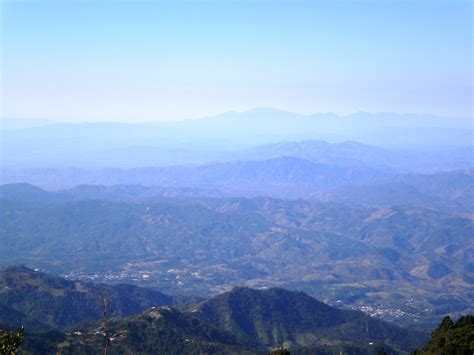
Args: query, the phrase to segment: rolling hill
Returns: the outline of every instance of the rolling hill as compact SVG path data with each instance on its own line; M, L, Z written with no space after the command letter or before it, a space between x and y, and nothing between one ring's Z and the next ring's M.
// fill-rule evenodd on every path
M331 353L345 349L374 353L381 345L392 353L402 353L423 346L427 338L426 333L403 329L395 325L368 316L361 312L333 308L301 292L294 292L277 288L259 290L239 287L188 307L184 312L168 306L142 307L153 302L158 305L161 299L156 299L157 291L127 285L120 286L109 286L111 301L110 308L128 306L126 312L115 312L109 320L110 347L114 353L189 353L264 354L270 349L285 347L297 353ZM1 271L3 290L7 281L10 286L2 294L2 304L22 314L22 324L27 326L26 339L22 349L28 353L55 352L59 349L66 354L77 354L94 353L103 348L104 341L103 324L91 311L90 307L74 293L80 292L84 297L92 301L103 286L71 281L20 267L10 267ZM48 330L32 327L37 318L45 320L69 319L67 326L57 323L55 328ZM15 323L9 323L2 312L0 323L6 324L11 328L20 327ZM21 317L15 317L13 321L18 322ZM134 306L136 311L129 314ZM67 328L66 332L57 329Z
M54 329L65 329L82 322L102 319L102 296L107 293L110 300L110 306L114 311L115 316L121 317L137 313L152 306L173 305L178 300L154 290L125 284L111 286L102 284L93 284L89 282L71 281L32 270L25 267L18 266L0 269L0 317L0 324L6 324L12 327L18 327L23 324L31 331L36 331Z
M282 289L273 288L264 290L257 290L246 288L236 288L229 292L219 295L192 308L188 313L204 322L226 330L235 335L238 340L248 343L261 344L268 346L277 347L306 346L336 345L346 342L381 342L397 347L401 350L409 351L424 342L424 336L420 333L403 330L398 327L370 317L359 312L336 309L316 300L302 292L292 292Z
M32 201L24 202L30 188L17 193L18 199L1 199L0 261L5 265L22 263L28 266L87 280L98 280L110 282L131 282L142 285L157 286L168 293L209 296L237 285L259 286L281 286L302 289L332 304L342 303L389 320L431 328L445 313L470 313L473 296L471 291L473 280L472 242L473 224L469 215L405 206L381 207L350 207L332 203L317 203L303 200L287 201L270 198L153 198L149 200L77 200L77 194L62 202L52 201L48 194L57 197L58 193L46 193L44 201L38 201L39 194L33 188Z

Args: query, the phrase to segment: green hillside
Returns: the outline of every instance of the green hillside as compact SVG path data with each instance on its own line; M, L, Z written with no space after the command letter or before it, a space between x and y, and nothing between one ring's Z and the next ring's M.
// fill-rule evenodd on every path
M225 329L235 335L240 341L277 347L337 345L346 342L385 343L401 350L408 351L423 343L424 337L422 333L408 331L391 324L370 317L359 312L336 309L325 304L301 292L292 292L282 289L275 288L263 290L258 290L246 288L236 288L230 292L222 294L189 309L189 314L217 327Z
M357 311L338 309L325 304L303 293L276 288L258 290L240 287L187 307L184 312L162 304L174 304L179 298L164 295L155 290L127 285L110 286L68 280L21 267L10 267L0 270L0 328L13 331L25 325L26 333L23 349L28 353L39 354L60 352L66 354L95 354L104 344L102 305L102 295L107 292L111 300L108 308L109 332L114 353L124 354L153 353L175 354L186 353L262 353L282 347L288 348L294 353L337 354L340 350L352 354L373 353L382 346L393 354L403 353L423 346L427 337L424 333L404 329Z
M169 307L152 308L136 315L120 319L111 320L109 328L110 334L110 354L117 354L245 354L245 347L237 344L234 337L230 334L205 324L194 318L186 316L177 310ZM24 350L28 353L37 354L38 347L60 350L61 354L95 354L103 351L104 345L103 327L100 322L95 325L76 327L74 332L65 334L59 339L52 339L52 334L37 335L30 341L25 341Z
M85 321L99 320L102 316L102 297L106 292L110 300L110 307L116 317L121 317L134 314L152 306L171 305L175 302L173 298L154 290L125 284L112 286L75 281L71 281L19 266L0 269L0 324L5 324L15 328L25 324L29 332L51 329L64 329Z

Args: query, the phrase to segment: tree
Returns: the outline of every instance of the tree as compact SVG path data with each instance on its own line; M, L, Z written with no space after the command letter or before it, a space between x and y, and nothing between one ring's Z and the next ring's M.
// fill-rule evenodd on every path
M102 296L102 307L103 323L104 345L104 355L107 355L112 340L116 338L124 335L124 330L119 330L112 335L110 335L110 327L109 329L110 318L113 313L112 309L109 313L109 309L108 311L110 299L109 296L109 289L107 288L104 292Z
M19 331L13 332L0 331L0 355L13 355L18 354L21 345L24 339L24 328L22 327Z
M414 351L414 355L429 354L461 354L472 355L474 352L474 316L468 315L459 318L455 324L448 315L445 317L437 328L432 334L431 340L428 343L424 349Z

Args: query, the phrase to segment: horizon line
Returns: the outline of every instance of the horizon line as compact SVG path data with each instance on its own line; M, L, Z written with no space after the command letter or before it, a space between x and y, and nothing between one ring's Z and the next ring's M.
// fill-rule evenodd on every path
M451 116L439 114L429 113L399 112L391 111L371 111L361 110L355 111L345 114L339 114L331 111L321 112L304 113L271 107L255 107L244 110L232 110L224 111L214 114L170 120L163 120L149 119L132 121L128 120L83 120L53 119L41 117L16 117L0 116L0 123L6 120L29 121L38 121L49 122L49 124L88 124L101 123L142 124L178 123L196 121L216 118L220 116L232 114L243 114L258 111L273 111L279 113L284 113L296 115L303 117L308 117L322 115L334 116L340 118L350 117L358 114L379 115L418 116L427 116L435 118L439 118L459 120L474 120L474 112L471 117L467 116Z

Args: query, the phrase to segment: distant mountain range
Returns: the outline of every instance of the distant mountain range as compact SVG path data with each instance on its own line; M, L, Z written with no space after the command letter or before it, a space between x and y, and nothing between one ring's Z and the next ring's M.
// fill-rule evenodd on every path
M96 199L137 201L166 196L171 197L246 197L267 196L294 199L300 198L342 203L355 206L409 206L470 213L474 210L474 169L467 169L427 174L401 174L360 166L339 166L315 163L305 159L290 157L281 157L267 160L247 161L221 163L199 166L181 166L157 168L115 169L90 170L73 168L69 169L30 169L3 172L3 181L12 182L27 182L49 189L60 190L55 194L48 194L49 198L63 200L74 196L78 199ZM2 189L1 194L17 193L21 194L29 187L18 185ZM43 191L28 191L27 195L34 200L36 195L43 196Z
M382 148L353 141L346 141L332 144L324 141L312 140L289 141L255 147L237 153L237 157L242 160L263 160L286 156L309 160L315 163L333 165L353 167L370 167L385 172L434 172L474 167L474 149L470 146L458 148L443 148L393 149Z
M444 172L435 174L407 174L388 179L384 182L359 186L346 186L327 191L318 192L311 194L315 199L321 201L342 203L348 205L380 207L387 206L404 206L421 207L442 210L470 212L474 211L474 178L473 169Z
M363 167L347 167L319 164L314 163L304 159L288 157L281 157L268 160L221 163L192 167L181 166L161 168L141 168L125 170L117 169L88 170L80 169L64 169L22 170L3 177L7 181L23 181L46 187L65 188L83 184L117 185L118 184L150 186L180 187L224 191L227 195L244 196L272 195L300 197L310 192L329 189L345 185L370 183L379 181L391 175Z
M12 118L8 118L2 117L4 118L0 118L0 129L3 130L28 129L27 128L39 127L59 123L54 121L41 119L28 119L24 118L18 119Z
M452 169L461 168L459 160L465 161L467 149L471 147L473 134L472 119L462 119L415 115L404 115L388 113L358 113L343 117L332 114L316 114L307 116L271 109L255 109L244 112L229 112L213 117L175 122L149 123L55 123L32 127L20 120L15 124L10 118L1 130L4 165L12 167L65 167L69 166L94 167L138 167L209 163L213 161L228 161L241 155L240 151L263 145L291 141L320 140L336 143L352 141L389 148L423 150L409 159L408 166L415 160L424 165L421 158L436 146L441 166L448 163L447 157L453 157ZM395 165L405 165L399 153L396 159L384 159L382 151L365 151L355 147L359 154L349 159L374 157L373 164L384 165L392 160ZM280 147L276 146L254 151L267 159L276 157L273 151L282 148L290 151L285 153L280 150L279 156L286 155L292 156L291 147ZM332 148L351 155L354 148L346 144ZM337 153L326 155L320 163L341 155ZM432 153L427 165L436 165L436 157ZM299 157L308 159L313 153L306 153L303 148ZM255 160L255 156L247 156L244 160ZM317 151L328 150L323 147L315 147ZM469 159L472 165L472 149ZM337 164L348 158L344 156ZM442 150L450 150L448 155Z
M111 350L121 353L265 353L270 349L283 346L297 351L335 351L341 349L376 351L382 346L394 353L412 350L425 344L427 337L425 333L408 330L370 317L360 312L336 309L316 300L301 292L293 292L275 288L263 290L239 288L180 310L162 304L173 304L173 298L153 290L126 285L107 286L111 301L110 308L115 310L108 329L112 337ZM10 267L0 270L0 301L2 306L22 315L22 319L15 316L13 325L5 312L0 313L0 323L10 328L18 327L19 320L27 327L27 338L24 346L25 350L35 354L47 349L52 353L59 345L63 353L94 353L102 349L104 341L102 330L100 301L106 286L66 280L22 267ZM43 329L34 326L41 321L49 323L50 331L36 334ZM66 334L58 330L67 330Z

